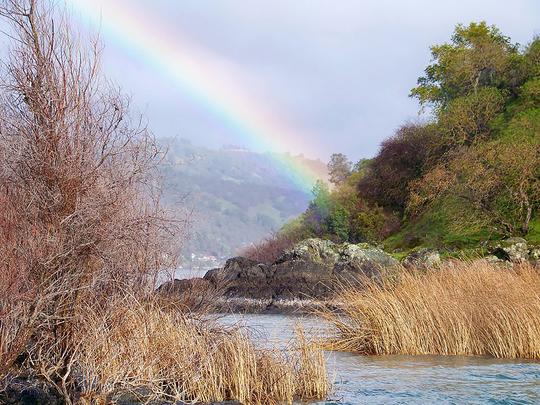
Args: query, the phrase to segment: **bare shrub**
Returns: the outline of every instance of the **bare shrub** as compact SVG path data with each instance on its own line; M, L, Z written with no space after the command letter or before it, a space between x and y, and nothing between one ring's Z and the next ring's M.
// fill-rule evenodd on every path
M278 233L274 233L257 244L253 244L247 247L240 252L240 255L261 263L270 264L277 260L284 251L291 248L296 243L300 240L300 239L288 234Z
M173 264L175 251L168 240L180 230L180 223L171 220L159 204L155 175L160 153L152 136L140 122L131 120L128 110L129 101L99 74L99 48L95 41L89 49L80 44L63 15L55 13L51 3L28 0L5 0L0 3L0 13L11 25L11 48L2 68L0 80L0 242L0 308L1 368L6 370L30 334L53 333L59 342L58 378L66 376L71 348L64 346L62 337L72 334L71 319L77 318L82 303L106 298L118 286L150 291L153 287L152 277L159 269Z
M2 70L0 88L0 378L21 371L46 381L57 390L66 404L104 401L119 390L150 389L151 397L203 400L237 399L256 404L291 402L293 397L324 396L327 389L324 379L319 390L303 388L306 364L325 376L322 357L303 358L312 351L299 351L299 358L257 349L241 332L227 330L186 315L176 307L168 309L166 301L153 297L157 271L174 268L177 249L173 241L182 236L183 222L172 219L160 204L155 169L162 156L152 136L140 121L131 119L128 100L99 74L99 47L93 42L89 52L71 31L66 17L53 7L53 2L30 0L0 0L0 12L11 24L12 48Z

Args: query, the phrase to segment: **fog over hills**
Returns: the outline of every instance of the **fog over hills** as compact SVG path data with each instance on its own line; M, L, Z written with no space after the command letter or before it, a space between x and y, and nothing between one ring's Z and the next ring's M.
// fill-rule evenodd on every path
M217 150L200 147L184 139L167 140L169 150L165 161L162 166L164 200L168 205L180 206L192 211L192 226L188 241L184 247L183 256L187 259L183 266L189 266L192 256L196 259L205 256L214 256L219 259L225 258L235 254L243 247L258 241L273 231L277 230L287 221L304 211L309 202L311 195L299 190L286 174L276 169L275 155L252 152L244 148L233 146L225 146ZM319 160L311 160L301 156L293 156L319 174L322 179L327 177L326 164Z

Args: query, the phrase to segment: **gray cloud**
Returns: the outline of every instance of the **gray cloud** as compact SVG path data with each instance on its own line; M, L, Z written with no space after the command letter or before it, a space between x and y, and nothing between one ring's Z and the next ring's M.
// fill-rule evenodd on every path
M496 25L516 42L527 43L536 34L540 34L540 6L538 0L495 1L491 0L447 1L419 0L409 1L249 0L181 0L137 0L130 3L143 8L193 42L231 63L241 74L243 84L253 94L303 133L308 134L317 156L326 159L332 151L343 151L354 159L373 155L382 139L390 135L403 121L417 118L418 105L407 97L430 57L428 46L448 40L456 23L483 20ZM158 136L180 135L200 144L212 146L242 142L238 135L223 127L222 123L175 86L117 46L105 35L105 71L133 95L134 103L147 115L151 127Z

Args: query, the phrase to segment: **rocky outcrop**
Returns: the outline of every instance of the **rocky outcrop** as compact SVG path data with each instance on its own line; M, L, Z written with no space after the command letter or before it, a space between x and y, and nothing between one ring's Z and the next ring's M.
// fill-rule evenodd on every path
M216 286L220 284L224 286L224 296L229 297L247 297L252 299L269 300L283 300L303 298L323 298L329 296L337 283L341 281L353 282L364 277L376 278L380 273L381 269L399 265L396 260L379 248L366 244L336 244L331 241L313 238L302 241L286 252L277 260L269 265L258 263L242 257L233 258L228 260L223 268L211 270L203 278Z
M191 279L175 279L170 282L165 283L158 288L158 291L171 294L184 294L189 293L191 294L198 291L205 291L213 285L210 282L202 278L193 278Z
M242 257L236 257L228 260L224 267L208 271L203 279L187 280L176 280L161 287L160 290L197 297L210 297L215 310L241 312L243 307L248 312L278 312L302 309L328 303L333 292L339 284L360 283L367 278L378 280L383 269L390 269L400 265L398 261L378 247L368 244L337 244L327 240L312 238L300 242L282 254L274 263L264 264ZM485 257L489 262L504 265L529 261L539 263L540 257L540 247L529 247L523 238L509 238L493 245L490 250L490 256ZM430 268L440 265L442 260L438 251L434 249L424 248L411 253L403 259L402 266L409 268ZM200 302L192 298L195 303Z
M426 268L436 266L441 264L441 258L439 253L436 249L424 248L419 250L418 250L411 253L403 259L402 263L404 267L411 268Z
M313 238L300 242L285 252L273 264L264 264L242 257L230 258L222 268L209 270L202 279L190 280L175 280L160 287L160 291L177 294L190 294L195 286L205 286L212 291L219 291L220 298L233 299L242 299L257 300L271 311L278 307L286 307L288 302L297 300L322 299L330 296L338 283L343 282L352 283L367 278L378 278L382 269L398 266L398 261L378 247L367 244L336 244L331 241Z

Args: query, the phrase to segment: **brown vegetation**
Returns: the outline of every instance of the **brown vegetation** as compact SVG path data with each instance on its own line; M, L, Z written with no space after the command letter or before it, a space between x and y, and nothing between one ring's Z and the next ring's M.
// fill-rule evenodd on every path
M286 358L279 354L256 349L241 332L214 327L152 298L157 272L174 266L178 246L174 242L182 239L184 224L161 208L155 170L162 154L147 129L129 115L127 98L99 74L99 46L93 42L89 53L70 29L67 19L51 3L34 0L3 0L0 4L0 14L10 23L13 42L0 79L0 378L21 374L48 381L67 404L87 400L108 399L109 394L124 389L148 388L154 397L194 400L238 399L250 403L292 402L292 398L321 397L326 393L326 379L315 388L309 385L315 371L319 377L325 375L321 354L302 345L297 358Z
M455 262L427 272L404 270L380 283L369 282L364 290L344 289L339 296L342 308L340 313L326 311L323 315L337 327L338 334L330 343L333 348L368 354L395 354L488 355L504 358L523 358L540 359L540 271L528 264L517 265L513 268L503 268L484 261L471 262Z
M145 399L160 398L201 402L218 401L234 398L246 404L292 403L295 398L320 398L325 396L328 389L323 352L300 336L299 345L288 352L257 349L243 330L232 328L228 329L208 321L186 316L176 309L166 308L158 301L138 302L130 297L123 297L103 308L88 306L86 315L80 320L80 328L74 339L80 343L77 350L77 366L82 372L84 384L80 395L88 400L109 399L117 392L126 392L143 386L147 392Z
M52 15L44 5L35 1L2 1L0 12L11 24L13 40L0 82L0 180L1 222L0 245L2 293L0 306L3 316L1 329L6 336L1 345L8 355L2 355L1 368L7 369L30 334L46 330L67 338L72 332L68 322L78 316L82 303L110 294L119 286L143 290L152 286L152 277L160 267L173 264L175 255L168 238L181 232L180 224L168 217L153 196L155 190L154 169L159 160L159 151L146 129L131 122L126 98L99 75L99 54L94 43L90 57L77 41L62 16L57 16L59 24L51 24ZM58 347L59 352L65 353L59 373L65 373L70 351L69 347Z
M285 251L290 248L302 238L295 238L294 235L283 232L284 233L275 233L264 239L259 243L250 245L241 251L239 255L261 263L270 264L276 261L283 253Z
M387 139L383 142L377 155L368 166L367 173L359 180L357 192L372 204L376 204L394 211L403 212L406 206L408 195L407 185L412 181L420 177L433 162L430 160L434 158L437 140L436 130L433 125L423 125L415 123L407 123L398 129L393 137Z

